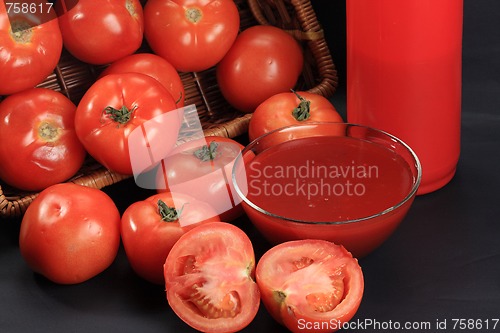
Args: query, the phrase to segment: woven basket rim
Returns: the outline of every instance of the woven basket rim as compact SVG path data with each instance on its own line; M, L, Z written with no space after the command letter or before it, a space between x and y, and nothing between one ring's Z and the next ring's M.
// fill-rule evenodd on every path
M283 26L280 27L306 46L316 69L318 82L306 91L329 97L334 94L338 85L337 72L321 26L317 19L311 1L307 0L234 0L238 4L247 6L251 15L250 19L256 22L252 24L274 25L271 21L277 12L280 19L285 17L284 21L290 20L295 26L291 30ZM22 216L29 205L39 194L20 191L15 194L5 193L8 186L2 187L4 183L0 181L0 218ZM252 114L238 114L226 120L215 121L205 128L204 132L206 136L221 136L234 138L246 133ZM102 167L87 173L73 178L67 181L100 189L131 177L131 176L117 174ZM68 72L64 62L55 68L51 84L58 85L60 91L70 98L74 97L73 88L82 82L74 82L77 71L73 72L69 71L70 80L64 79ZM91 66L72 59L78 66L78 70L88 71L89 76L95 80L103 68L98 66ZM195 86L199 87L210 73L191 73L188 80ZM212 106L207 103L206 109L207 116L213 116L213 109L217 109L217 105ZM295 15L294 21L290 18ZM207 96L201 96L205 100ZM203 94L203 90L199 91Z

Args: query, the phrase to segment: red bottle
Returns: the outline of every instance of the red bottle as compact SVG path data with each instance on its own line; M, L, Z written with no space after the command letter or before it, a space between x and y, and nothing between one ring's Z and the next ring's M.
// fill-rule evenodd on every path
M417 154L422 164L422 180L418 195L437 190L449 182L454 176L460 152L461 95L462 73L462 46L463 0L346 0L347 28L347 117L349 122L366 125L387 131L405 141Z

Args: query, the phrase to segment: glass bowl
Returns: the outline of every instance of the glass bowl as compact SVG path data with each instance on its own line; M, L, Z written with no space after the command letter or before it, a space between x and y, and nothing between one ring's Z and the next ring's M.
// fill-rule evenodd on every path
M409 146L393 135L376 129L354 124L342 123L308 123L282 128L265 134L248 144L235 161L232 172L232 184L250 221L267 240L273 244L300 239L324 239L342 245L357 258L365 256L381 245L395 230L406 215L414 199L421 180L422 170L418 158Z

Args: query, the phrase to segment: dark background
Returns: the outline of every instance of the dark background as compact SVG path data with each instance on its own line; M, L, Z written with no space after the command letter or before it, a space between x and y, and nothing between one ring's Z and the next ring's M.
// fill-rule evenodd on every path
M376 251L360 261L365 277L365 295L354 320L370 320L387 326L390 322L431 323L431 330L414 330L426 332L500 332L500 323L493 329L494 319L500 319L500 196L497 191L500 184L500 96L500 26L498 22L500 7L499 0L464 0L464 9L462 144L462 152L456 176L446 187L433 193L418 197L404 222L392 237ZM20 256L17 241L19 220L0 220L0 332L142 332L193 332L168 308L162 288L147 284L133 274L122 251L110 268L100 275L82 284L71 286L56 285L31 272ZM318 19L324 27L329 46L339 73L339 88L332 100L340 112L345 115L345 68L345 2L340 0L312 0ZM136 189L131 181L125 181L104 189L116 200L121 211L137 198L148 194ZM243 332L284 332L261 307L258 317ZM269 246L243 218L238 223L254 241L257 257ZM479 320L482 324L481 331L475 324L465 328L453 327L454 320ZM385 332L389 330L366 327L361 332ZM437 322L446 323L446 329L437 330Z

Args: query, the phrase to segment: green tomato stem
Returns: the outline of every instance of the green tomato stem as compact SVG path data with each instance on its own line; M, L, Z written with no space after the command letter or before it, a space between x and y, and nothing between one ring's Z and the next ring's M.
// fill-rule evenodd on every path
M193 154L199 159L203 161L213 161L217 156L217 149L218 145L217 142L213 141L208 145L203 146L199 149L195 150Z
M131 118L133 113L137 108L136 104L132 109L128 109L126 106L122 106L120 109L116 109L110 106L108 106L103 110L102 114L109 115L109 118L114 121L122 125L127 123Z
M178 210L173 207L169 207L164 201L160 200L159 199L157 203L158 207L158 212L160 216L162 221L167 222L173 222L179 219L181 213L184 207L184 206L179 210Z
M291 91L296 95L299 100L300 101L298 105L292 112L293 117L298 121L302 121L307 120L310 116L310 106L311 102L300 95L295 91L292 89Z

